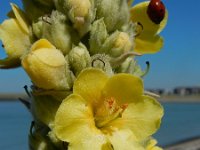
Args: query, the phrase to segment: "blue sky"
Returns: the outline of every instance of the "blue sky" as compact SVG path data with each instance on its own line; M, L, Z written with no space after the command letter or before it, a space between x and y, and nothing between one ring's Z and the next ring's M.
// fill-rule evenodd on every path
M173 0L163 0L169 12L169 16L168 23L165 29L161 34L165 38L165 43L163 48L160 52L155 55L146 55L138 58L140 64L145 68L145 61L150 61L151 65L151 69L147 77L145 77L145 87L148 88L171 88L177 86L200 86L200 29L199 31L200 23L200 0L191 0L193 1L183 0L179 1ZM0 70L0 92L19 92L23 91L23 86L27 84L30 85L30 81L25 73L22 69L15 69L13 70ZM10 9L9 2L15 3L21 6L20 0L9 0L3 1L0 2L0 23L6 18L6 14ZM0 48L0 58L3 58L5 55L2 48ZM143 1L141 0L135 0L134 4Z

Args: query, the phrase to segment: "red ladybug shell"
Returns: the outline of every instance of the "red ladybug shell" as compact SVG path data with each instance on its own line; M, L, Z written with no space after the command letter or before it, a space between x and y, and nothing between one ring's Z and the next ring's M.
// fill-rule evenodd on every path
M147 13L150 19L156 24L160 24L160 22L164 19L165 15L165 7L162 1L160 0L151 0L147 9Z

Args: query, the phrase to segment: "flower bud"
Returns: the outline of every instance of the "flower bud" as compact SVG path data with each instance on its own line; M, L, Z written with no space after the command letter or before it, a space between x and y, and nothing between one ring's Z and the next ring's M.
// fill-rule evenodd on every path
M108 35L105 24L103 20L103 19L104 18L100 19L94 22L92 25L90 33L90 38L89 40L90 48L89 50L91 55L92 55L99 53L103 53L100 51L103 44L108 36Z
M34 35L39 39L42 37L43 33L43 25L44 21L43 23L42 19L40 19L36 22L33 22L32 25L32 30Z
M119 56L125 52L129 51L130 49L131 51L132 45L132 41L130 39L128 34L124 32L120 32L118 35L118 36L115 41L113 47L110 51L110 53L109 51L110 55L115 57Z
M97 0L96 4L97 10L97 17L98 19L103 18L105 18L104 19L108 32L114 31L118 29L121 29L122 26L128 23L129 19L129 9L128 4L126 0Z
M95 19L95 15L94 0L55 0L55 4L57 9L58 10L62 12L69 17L69 18L73 24L74 28L79 32L80 36L82 36L89 31L90 26L91 22Z
M112 57L117 57L130 50L131 50L132 46L132 43L128 34L124 32L121 32L117 31L115 32L106 39L104 43L101 47L100 52L103 52L110 55Z
M116 68L117 72L124 73L128 73L133 74L136 63L136 61L131 57L127 58L117 69Z
M44 38L48 40L60 50L61 50L64 55L68 54L72 47L72 43L74 43L76 44L78 40L78 36L73 29L73 28L68 25L66 21L67 21L65 16L61 13L57 11L53 11L50 17L47 16L43 17L42 16L38 22L33 24L33 31L35 35L39 38Z
M133 57L128 57L116 70L116 72L123 73L127 73L132 74L139 77L143 77L149 72L150 66L149 62L146 62L147 66L145 70L141 70L143 69L138 65L137 61L132 58Z
M124 32L128 34L130 39L132 40L130 41L133 41L136 33L135 32L136 28L135 30L136 26L136 24L131 22L129 22L129 23L123 26L122 25L121 32Z
M70 73L67 62L66 61L63 54L58 50L48 41L44 39L41 39L33 44L33 45L30 52L24 57L22 61L22 65L23 67L30 77L32 81L37 87L42 88L48 90L48 89L55 90L69 90L71 87L71 78Z
M23 11L19 9L16 5L12 4L11 3L12 9L12 11L7 15L11 18L6 20L0 25L0 40L2 40L2 44L8 57L2 60L0 58L0 68L12 68L17 67L21 65L20 59L23 54L27 52L29 47L31 44L31 42L29 38L30 33L29 30L29 25L26 17Z
M133 45L132 41L133 39L133 35L132 35L130 27L132 27L132 25L124 26L123 28L124 32L115 31L114 33L109 36L107 32L105 24L103 19L101 19L96 21L95 21L92 26L91 30L89 43L90 45L90 54L92 55L100 53L103 54L103 53L108 54L113 57L117 57L126 52L130 50L132 50L131 49Z
M68 56L68 59L71 70L72 69L76 76L81 72L84 68L92 66L91 65L91 60L90 55L87 49L84 45L80 43L79 46L74 47L70 52Z

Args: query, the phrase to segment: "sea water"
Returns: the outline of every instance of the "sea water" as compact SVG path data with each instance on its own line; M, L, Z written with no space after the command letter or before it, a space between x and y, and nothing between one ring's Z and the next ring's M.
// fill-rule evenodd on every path
M179 142L185 140L196 137L200 137L200 103L165 103L163 104L165 111L165 113L162 122L160 130L156 133L155 137L158 141L160 145L165 146Z
M0 102L0 150L28 150L28 139L27 139L29 131L29 128L31 120L31 116L30 114L23 104L19 102Z
M188 139L193 137L200 136L200 103L165 103L163 104L165 111L165 113L160 130L156 133L154 137L159 141L159 145L164 146L172 144L182 140ZM31 116L27 109L19 102L0 102L0 150L28 150L28 141L27 134L28 136L31 120Z

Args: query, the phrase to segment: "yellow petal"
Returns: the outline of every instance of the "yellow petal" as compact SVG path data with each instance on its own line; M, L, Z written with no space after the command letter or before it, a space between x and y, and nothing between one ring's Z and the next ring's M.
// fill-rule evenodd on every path
M151 149L152 150L164 150L160 147L156 146Z
M135 138L132 132L128 130L120 130L118 131L117 131L113 133L111 134L113 135L108 135L108 137L112 145L114 150L146 150L138 143L137 143Z
M20 57L26 52L31 44L30 41L29 36L23 31L19 25L17 20L15 19L8 19L10 20L5 20L0 26L0 39L1 39L4 46L4 48L8 57L6 60L7 61L2 62L1 65L5 65L6 66L11 64L16 61L17 59L19 62ZM13 62L11 62L12 60Z
M150 139L148 142L147 146L147 150L149 150L157 144L157 141L154 139Z
M103 90L103 95L105 98L109 98L113 97L117 102L119 105L122 104L134 102L140 101L142 99L143 89L143 83L141 79L135 76L128 74L117 74L109 79L106 84Z
M167 23L168 15L167 9L164 19L163 19L160 24L156 24L153 22L151 20L148 16L147 11L148 6L149 2L143 2L134 6L131 10L131 18L132 22L138 23L137 27L141 29L135 38L135 44L134 51L143 54L149 54L158 52L163 46L163 39L158 34L163 30Z
M131 21L134 22L140 22L138 23L142 24L143 28L143 32L147 33L148 31L148 33L153 35L157 34L163 30L166 25L168 17L168 13L167 10L165 16L163 20L160 24L155 24L154 22L150 21L152 20L148 17L147 10L149 3L149 1L145 1L147 2L142 2L138 4L131 8Z
M81 97L78 95L73 94L66 98L61 104L56 114L55 120L54 131L57 137L61 140L67 142L69 142L69 149L74 150L87 150L92 149L97 150L101 150L101 146L105 143L106 143L106 139L102 133L95 127L95 125L93 117L93 113L90 105L87 105L87 101L86 101Z
M68 83L67 72L68 74L68 69L66 61L63 55L59 50L51 48L39 48L38 50L32 51L26 56L23 58L22 63L23 68L24 68L30 77L33 83L37 86L41 88L48 89L67 90L70 88Z
M23 30L28 34L29 34L29 31L28 22L25 16L25 13L21 10L18 8L18 6L12 3L11 2L11 6L14 14L18 22Z
M122 117L121 121L124 123L124 127L132 130L133 133L138 140L143 140L148 137L150 136L157 131L160 126L162 115L163 117L163 109L161 105L154 99L151 97L147 96L143 96L144 100L137 103L133 103L129 105L122 115Z
M161 148L157 146L156 147L157 141L154 139L150 139L147 144L146 149L147 150L162 150L162 148Z
M159 26L160 26L157 32L158 35L165 27L166 27L168 19L168 12L169 11L165 10L165 16L163 20L161 22Z
M32 45L31 50L32 51L33 51L43 48L47 48L52 49L50 48L55 49L57 48L53 47L55 46L51 44L48 40L44 39L41 39L37 41Z
M158 52L163 46L163 44L164 42L162 37L158 35L152 36L148 34L142 34L138 36L135 40L135 44L134 51L142 54L150 54Z
M80 95L90 103L95 103L100 101L101 93L104 86L108 79L108 76L102 71L98 69L93 69L89 68L91 69L86 69L80 73L76 80L74 84L73 90L74 94L78 94Z

